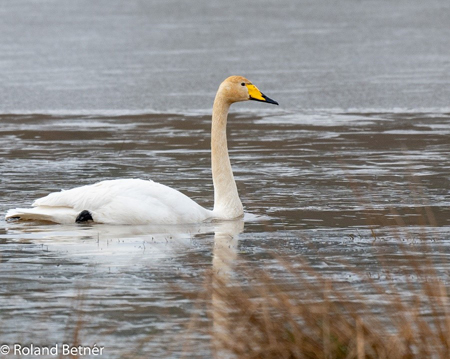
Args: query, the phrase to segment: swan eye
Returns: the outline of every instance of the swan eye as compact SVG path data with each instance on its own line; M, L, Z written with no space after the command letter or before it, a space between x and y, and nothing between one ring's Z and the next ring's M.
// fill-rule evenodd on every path
M242 84L241 82L241 86L245 86L245 85L244 81Z

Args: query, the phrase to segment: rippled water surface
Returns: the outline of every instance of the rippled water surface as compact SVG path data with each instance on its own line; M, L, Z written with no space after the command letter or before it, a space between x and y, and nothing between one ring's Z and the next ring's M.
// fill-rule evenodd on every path
M448 114L355 113L322 113L318 114L284 114L261 117L233 114L229 121L229 148L238 188L247 213L243 221L174 227L138 226L21 224L0 222L2 339L6 342L30 341L29 327L39 333L31 339L44 345L73 339L73 329L82 319L81 342L106 346L109 358L124 355L142 345L157 357L180 353L186 326L195 311L195 295L204 285L203 275L213 266L214 252L224 233L238 238L235 264L258 268L274 268L273 254L290 261L307 260L320 272L337 280L354 282L362 291L371 289L364 279L355 277L351 268L358 268L382 283L388 277L401 285L405 280L406 257L397 244L406 243L413 248L427 242L425 261L432 260L440 276L448 284L450 271L450 167L448 162L450 127ZM129 177L150 178L181 190L205 206L212 207L213 192L209 165L210 116L152 115L113 117L56 117L40 115L5 115L1 117L1 213L10 207L29 205L32 200L49 192L105 179ZM208 357L208 339L201 336L196 338L198 357Z

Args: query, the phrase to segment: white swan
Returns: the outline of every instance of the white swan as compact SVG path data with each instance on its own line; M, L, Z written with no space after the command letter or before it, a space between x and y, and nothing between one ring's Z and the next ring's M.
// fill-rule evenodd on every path
M250 81L243 77L237 76L231 76L222 82L217 92L213 106L211 138L211 149L212 173L214 188L214 207L212 211L202 207L182 193L164 185L149 180L127 179L109 180L60 192L55 192L37 200L32 204L33 208L18 208L9 210L6 214L6 219L28 220L40 220L61 223L71 223L89 221L112 224L177 224L198 223L208 219L223 219L228 220L243 216L243 207L238 194L228 154L226 130L227 118L229 108L232 103L241 101L254 100L278 105L278 103L262 94Z

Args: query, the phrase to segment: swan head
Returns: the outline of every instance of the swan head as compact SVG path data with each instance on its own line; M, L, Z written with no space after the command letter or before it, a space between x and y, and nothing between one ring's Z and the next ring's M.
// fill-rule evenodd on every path
M232 76L225 79L222 83L219 88L218 94L225 97L230 103L252 100L257 101L278 105L278 102L275 101L266 96L250 81L244 77L240 76Z

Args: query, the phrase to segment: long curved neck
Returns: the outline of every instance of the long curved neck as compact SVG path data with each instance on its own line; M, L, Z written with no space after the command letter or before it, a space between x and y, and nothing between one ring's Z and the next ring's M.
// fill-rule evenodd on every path
M218 218L231 219L239 217L243 215L243 207L239 197L231 166L228 153L226 129L228 112L231 102L221 96L219 91L214 101L212 119L211 142L211 151L212 173L214 188L214 210L215 214Z

